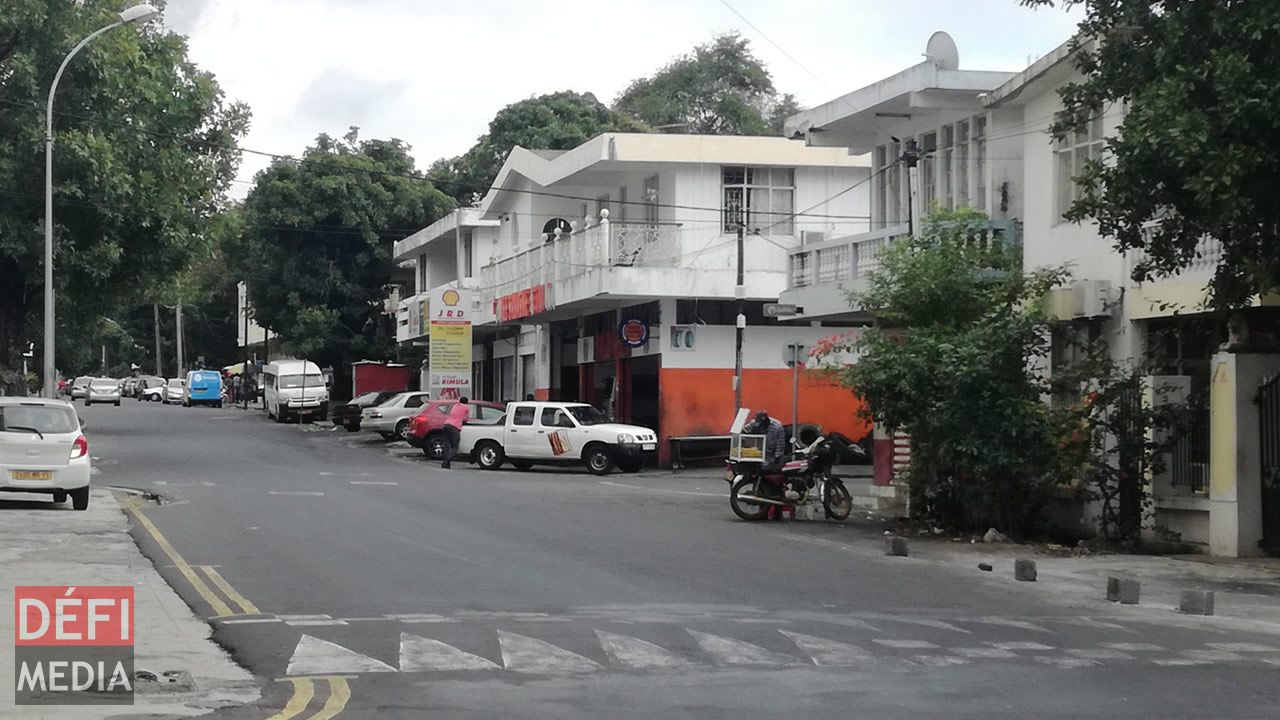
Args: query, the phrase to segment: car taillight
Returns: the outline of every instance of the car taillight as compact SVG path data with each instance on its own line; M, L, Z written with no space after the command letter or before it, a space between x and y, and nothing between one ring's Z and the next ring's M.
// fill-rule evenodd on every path
M370 418L381 418L382 416L381 411L375 409L375 410L370 411Z
M88 452L88 446L86 438L82 435L77 437L73 443L70 453L70 459L77 459L85 456Z

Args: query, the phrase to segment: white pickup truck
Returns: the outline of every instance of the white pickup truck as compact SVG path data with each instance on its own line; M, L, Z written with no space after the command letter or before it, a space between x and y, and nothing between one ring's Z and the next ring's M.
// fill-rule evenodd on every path
M637 472L643 465L645 454L656 451L657 438L655 431L643 427L613 423L600 411L587 404L555 402L516 402L508 404L504 422L496 425L465 425L461 430L459 452L484 469L497 469L508 459L518 470L525 470L535 464L574 464L580 462L593 474L606 475L616 467L624 472Z

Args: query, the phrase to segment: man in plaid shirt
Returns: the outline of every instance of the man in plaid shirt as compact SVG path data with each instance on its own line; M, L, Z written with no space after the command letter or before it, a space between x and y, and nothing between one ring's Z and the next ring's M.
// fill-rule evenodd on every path
M786 436L784 426L777 420L770 417L766 411L762 410L756 413L754 421L747 426L743 431L753 434L765 434L764 461L761 471L767 472L780 470L784 462L786 451ZM784 497L789 500L796 500L801 496L789 483L785 486Z

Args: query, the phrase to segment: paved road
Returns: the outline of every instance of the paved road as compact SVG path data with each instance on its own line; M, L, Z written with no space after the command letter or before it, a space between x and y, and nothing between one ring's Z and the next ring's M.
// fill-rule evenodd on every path
M1280 693L1280 638L1102 602L1069 605L1046 586L880 554L877 530L812 522L746 524L731 516L720 480L678 480L663 472L595 478L578 472L442 471L402 448L357 434L271 423L255 412L127 404L85 410L102 483L159 492L168 501L144 512L180 558L177 563L145 528L136 528L141 546L198 614L211 618L218 639L265 684L263 705L220 714L226 718L277 717L408 718L798 717L917 718L1274 718Z

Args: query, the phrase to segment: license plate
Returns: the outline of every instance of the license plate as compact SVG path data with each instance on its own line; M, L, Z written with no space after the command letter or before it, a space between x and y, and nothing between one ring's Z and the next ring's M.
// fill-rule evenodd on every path
M18 481L50 481L54 478L52 471L40 471L18 470L9 471L13 480Z
M646 443L642 445L642 450L647 451L652 451L656 449L656 444L652 443Z

